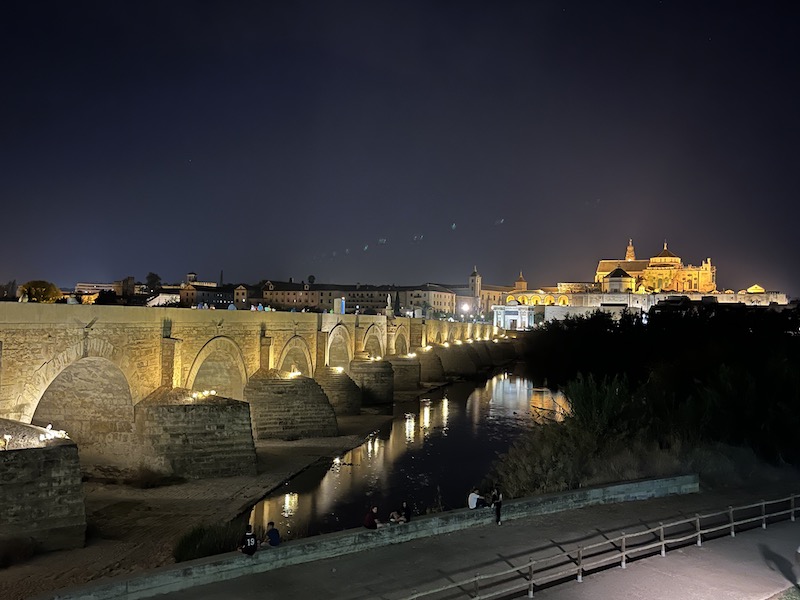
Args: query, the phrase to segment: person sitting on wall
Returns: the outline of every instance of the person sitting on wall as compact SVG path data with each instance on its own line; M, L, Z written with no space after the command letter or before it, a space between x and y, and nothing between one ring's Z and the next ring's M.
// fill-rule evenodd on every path
M389 519L391 523L407 523L410 519L410 509L407 505L407 501L403 501L400 508L391 512Z
M267 527L264 543L268 545L273 547L278 546L281 542L281 537L279 531L275 526L274 521L269 521Z
M248 523L246 531L241 540L238 549L243 553L250 556L254 555L258 548L258 542L252 530L252 525Z
M468 508L473 509L487 507L488 505L484 497L479 494L479 490L476 486L468 496Z
M368 529L377 529L385 525L377 518L378 509L379 508L374 504L366 515L364 519L364 527Z

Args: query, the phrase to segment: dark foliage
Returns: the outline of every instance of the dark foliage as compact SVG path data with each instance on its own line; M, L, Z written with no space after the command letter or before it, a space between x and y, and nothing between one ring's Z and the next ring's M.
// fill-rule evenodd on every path
M563 389L573 404L574 418L589 432L600 435L635 436L665 445L677 438L690 442L719 442L750 447L764 459L800 464L800 448L795 441L800 422L800 320L797 309L776 310L738 305L696 304L652 311L648 324L629 315L616 324L608 315L597 313L591 317L550 323L531 334L528 364L537 383Z

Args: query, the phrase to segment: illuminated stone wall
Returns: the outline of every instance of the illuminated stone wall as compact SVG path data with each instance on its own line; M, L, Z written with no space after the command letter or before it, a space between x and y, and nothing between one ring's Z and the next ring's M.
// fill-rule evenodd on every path
M16 439L12 438L8 449L0 452L0 539L33 539L41 551L82 547L85 541L86 519L77 445L70 440L53 440L41 445L14 449ZM0 418L0 431L10 431L4 424ZM27 427L35 432L39 429L17 424L17 428ZM14 431L15 438L19 432Z
M198 478L249 475L256 475L256 454L251 430L249 406L244 402L220 397L182 402L176 401L167 394L156 394L136 406L136 426L142 445L141 463L158 471L189 478Z

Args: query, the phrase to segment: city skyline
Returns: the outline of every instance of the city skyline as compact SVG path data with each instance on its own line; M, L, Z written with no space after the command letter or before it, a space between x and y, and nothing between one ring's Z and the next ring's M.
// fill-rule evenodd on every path
M719 289L744 289L753 284L799 296L800 277L793 265L795 166L800 158L799 42L794 34L800 8L789 3L683 2L551 2L467 2L231 4L30 2L5 6L1 26L7 92L0 101L8 122L0 150L5 172L0 184L6 230L0 238L0 282L46 279L66 288L78 281L112 281L131 275L142 282L149 271L178 282L191 270L205 280L254 283L262 279L402 285L463 282L476 264L486 283L511 286L521 270L532 287L591 280L597 260L621 257L630 237L641 257L656 255L665 239L685 263L715 262Z

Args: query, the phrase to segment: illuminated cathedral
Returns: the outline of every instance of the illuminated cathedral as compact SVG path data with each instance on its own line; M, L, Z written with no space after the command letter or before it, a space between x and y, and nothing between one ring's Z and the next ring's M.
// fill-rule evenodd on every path
M513 288L506 288L504 303L491 305L495 325L505 329L526 329L545 321L589 314L598 310L609 313L616 319L625 311L635 314L645 313L661 301L669 301L679 297L694 301L711 301L719 303L739 303L751 306L787 305L788 299L785 293L765 290L757 284L738 292L731 290L717 291L716 268L708 257L698 266L684 264L681 258L669 250L666 241L660 253L648 259L637 259L633 243L629 240L624 258L599 260L593 281L579 282L559 282L556 286L530 289L521 273Z
M595 282L601 285L602 291L649 293L672 292L687 292L710 293L716 292L716 267L712 266L710 258L705 259L700 266L684 265L680 257L670 251L665 240L663 249L659 254L648 259L638 260L636 256L632 240L629 240L624 259L607 259L599 261L595 276Z

